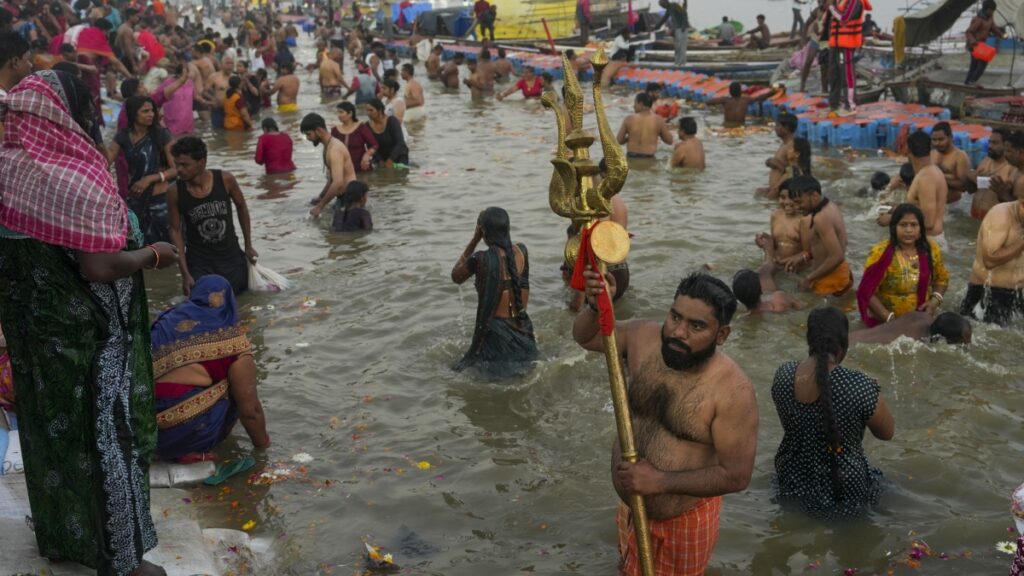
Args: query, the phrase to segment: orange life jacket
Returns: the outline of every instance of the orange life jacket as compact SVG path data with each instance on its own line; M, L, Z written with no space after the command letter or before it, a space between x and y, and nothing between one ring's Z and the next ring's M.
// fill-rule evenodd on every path
M862 47L863 41L863 29L864 13L872 9L869 0L841 0L836 4L836 9L839 13L843 13L850 8L850 3L858 3L854 7L850 19L843 23L833 15L831 19L829 41L829 46L847 49L858 49Z

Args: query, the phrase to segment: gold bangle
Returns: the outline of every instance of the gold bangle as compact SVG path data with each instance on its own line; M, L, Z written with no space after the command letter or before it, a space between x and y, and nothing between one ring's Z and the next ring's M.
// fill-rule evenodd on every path
M940 304L943 303L944 298L942 294L936 291L932 291L931 297L937 299Z
M156 248L152 245L147 245L146 248L149 248L154 253L155 260L154 264L150 267L144 267L144 268L152 270L159 268L160 258L159 253Z

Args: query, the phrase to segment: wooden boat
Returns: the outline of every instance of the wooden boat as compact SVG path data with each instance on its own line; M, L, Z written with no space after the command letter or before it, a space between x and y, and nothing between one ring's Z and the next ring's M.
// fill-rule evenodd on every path
M906 103L916 103L928 106L943 106L949 108L952 114L957 118L969 100L983 100L1018 95L1019 89L1012 87L989 88L978 86L968 86L964 84L946 81L925 76L904 81L888 82L885 86L893 95L895 100Z
M965 99L961 107L959 116L962 122L982 124L994 128L1002 128L1010 130L1019 130L1024 129L1024 96L1007 96L975 98L971 97Z

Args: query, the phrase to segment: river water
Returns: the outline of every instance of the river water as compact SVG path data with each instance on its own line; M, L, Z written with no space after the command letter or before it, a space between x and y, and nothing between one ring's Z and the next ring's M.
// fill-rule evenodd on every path
M308 217L308 202L324 185L320 153L298 133L299 114L277 116L282 128L296 138L296 176L268 180L252 160L257 134L226 134L198 128L211 147L210 166L235 173L248 200L260 262L291 277L294 287L280 294L245 294L238 300L242 316L249 322L272 446L259 460L261 467L288 462L299 452L311 455L307 477L257 487L237 478L222 489L199 488L190 495L206 526L236 528L254 520L253 535L271 543L272 560L257 571L268 574L352 574L363 564L363 540L382 545L413 575L614 574L616 563L615 495L609 479L609 450L615 435L603 358L574 344L559 269L566 223L549 211L546 199L556 132L551 114L520 100L471 102L467 92L449 93L425 80L430 119L410 126L412 171L370 175L373 233L336 236ZM772 501L771 474L782 431L770 399L771 377L780 363L805 356L805 312L765 318L737 317L724 351L739 362L756 386L761 421L756 466L749 490L725 497L720 538L710 566L715 574L830 574L857 567L862 574L911 573L901 564L914 540L928 543L937 555L920 560L929 574L1004 574L1010 557L994 549L997 541L1012 540L1009 494L1024 478L1019 431L1024 427L1019 400L1021 330L977 326L970 350L912 343L854 347L845 363L878 379L898 422L893 442L865 441L868 455L892 483L879 506L863 521L831 527L783 510ZM679 278L707 263L727 282L735 270L761 262L753 237L766 229L771 205L751 192L768 180L763 161L778 145L769 130L737 139L707 134L708 171L698 174L667 170L668 146L651 166L634 165L622 194L630 208L632 287L617 309L619 318L664 318ZM529 376L501 384L450 371L469 343L477 300L471 285L456 286L448 279L451 267L470 238L479 210L496 204L511 214L513 240L528 244L532 260L530 308L542 356ZM818 153L813 167L846 216L850 239L849 257L859 275L869 247L887 233L873 223L870 200L856 195L876 168L895 173L897 161L876 153ZM959 302L965 289L977 225L960 210L947 219L952 283L946 309ZM153 311L181 297L174 270L148 275ZM301 109L333 116L312 92L317 79L302 71ZM630 109L631 95L615 91L606 101L613 130ZM227 459L252 451L240 426L219 452ZM706 125L719 125L721 116L694 110ZM298 60L312 61L306 38ZM850 297L835 302L856 316ZM780 277L783 288L795 291L795 279ZM803 294L808 308L825 302Z

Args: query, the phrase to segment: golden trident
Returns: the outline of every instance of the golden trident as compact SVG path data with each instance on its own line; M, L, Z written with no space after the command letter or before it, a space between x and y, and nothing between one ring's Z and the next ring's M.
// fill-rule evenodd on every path
M542 104L555 112L558 135L558 150L553 161L554 171L549 188L549 205L555 213L571 220L580 228L591 228L591 247L597 259L600 275L606 275L606 264L615 264L625 261L629 251L629 235L621 225L607 220L595 227L600 220L611 215L611 198L622 189L629 169L626 158L608 124L603 105L600 80L609 58L600 48L591 60L594 70L593 97L598 127L607 173L595 188L593 178L600 170L589 155L589 149L596 139L582 128L584 95L570 62L563 53L562 59L567 115L559 105L555 93L545 92L542 97ZM634 464L638 457L635 446L625 382L614 334L603 337L603 341L622 459ZM642 496L634 495L629 498L637 544L638 554L644 576L654 576L652 555L644 502ZM570 267L574 265L580 248L580 238L579 233L567 241L564 258ZM572 130L566 135L566 120L572 121Z

